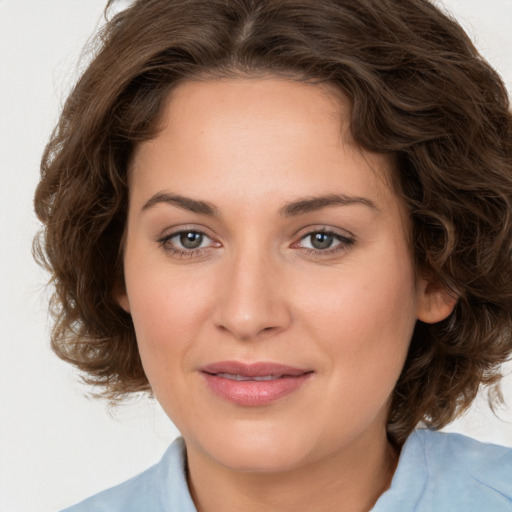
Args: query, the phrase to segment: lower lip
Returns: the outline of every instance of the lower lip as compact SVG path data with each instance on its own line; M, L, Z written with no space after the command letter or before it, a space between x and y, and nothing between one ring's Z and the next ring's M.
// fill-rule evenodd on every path
M206 373L202 373L209 387L215 394L224 399L241 406L260 406L267 405L296 391L311 377L312 373L308 373L296 376L286 376L267 381L255 381L251 380L243 381L238 381L229 379Z

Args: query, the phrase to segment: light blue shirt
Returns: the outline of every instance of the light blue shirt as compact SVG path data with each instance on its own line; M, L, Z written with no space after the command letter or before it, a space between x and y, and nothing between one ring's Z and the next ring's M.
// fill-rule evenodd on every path
M417 430L411 434L402 449L398 466L389 489L381 495L371 512L512 512L512 449L479 442L461 435L441 433L425 430ZM173 442L159 463L124 483L102 492L62 512L197 512L188 490L185 471L185 447L183 439L179 438Z

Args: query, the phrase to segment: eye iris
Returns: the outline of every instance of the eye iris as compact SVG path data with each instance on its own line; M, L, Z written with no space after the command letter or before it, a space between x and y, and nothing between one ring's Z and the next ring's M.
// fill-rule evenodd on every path
M312 246L316 249L327 249L332 245L333 241L333 235L328 234L324 233L316 233L311 236L311 242Z
M185 232L180 235L180 242L182 246L188 249L194 249L200 247L203 241L203 235L199 233L195 232Z

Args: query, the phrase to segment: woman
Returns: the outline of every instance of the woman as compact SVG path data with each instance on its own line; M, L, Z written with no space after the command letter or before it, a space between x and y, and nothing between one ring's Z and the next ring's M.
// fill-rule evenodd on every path
M512 506L512 451L459 436L435 433L471 404L480 385L499 383L499 365L512 354L512 121L506 91L497 74L483 61L461 28L427 1L295 0L140 0L108 22L99 51L69 97L43 159L42 178L36 193L36 211L45 227L40 252L55 281L53 347L59 356L80 368L112 400L140 390L152 392L183 435L156 466L127 482L68 510L287 511L510 510Z

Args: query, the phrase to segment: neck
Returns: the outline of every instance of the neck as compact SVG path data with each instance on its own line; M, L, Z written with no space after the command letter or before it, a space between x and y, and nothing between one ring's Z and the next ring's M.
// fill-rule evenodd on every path
M242 510L246 512L288 512L300 510L304 512L338 512L341 508L346 512L366 512L371 509L381 494L389 487L399 457L388 441L384 431L378 439L374 438L369 443L366 437L358 440L350 446L324 458L284 471L254 473L234 470L221 465L199 451L188 449L189 483L192 497L198 512L238 512Z

